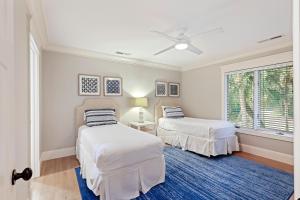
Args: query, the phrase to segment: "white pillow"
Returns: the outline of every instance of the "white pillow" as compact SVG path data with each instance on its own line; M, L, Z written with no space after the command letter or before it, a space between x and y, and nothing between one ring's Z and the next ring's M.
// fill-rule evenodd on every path
M162 106L163 112L163 117L166 118L180 118L184 117L184 114L181 107L179 106Z
M167 106L161 106L163 114L163 117L166 118L166 113L164 108L169 107Z
M86 125L90 127L94 126L109 125L113 124L117 124L115 109L111 108L103 108L101 109L93 109L85 110L85 112L84 114L86 119L85 121Z

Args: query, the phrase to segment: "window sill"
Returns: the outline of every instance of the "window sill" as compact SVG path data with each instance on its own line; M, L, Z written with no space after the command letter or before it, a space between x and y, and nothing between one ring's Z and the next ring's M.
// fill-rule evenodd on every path
M275 132L264 130L258 130L252 129L240 128L235 132L245 134L252 135L260 137L270 138L272 139L284 141L291 142L293 143L293 135L291 134L285 133L282 135L276 134Z

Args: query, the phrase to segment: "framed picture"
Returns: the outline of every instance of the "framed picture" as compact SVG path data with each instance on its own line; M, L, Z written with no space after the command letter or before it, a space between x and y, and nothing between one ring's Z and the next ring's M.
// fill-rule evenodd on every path
M122 78L120 77L104 77L104 95L107 96L121 96L122 94Z
M160 81L156 81L156 88L155 92L156 91L155 93L157 97L166 97L168 94L168 86L167 82Z
M178 83L169 83L169 96L172 97L179 97L180 95L180 84Z
M79 95L82 96L95 96L100 95L100 76L94 75L79 74L78 76L79 90Z

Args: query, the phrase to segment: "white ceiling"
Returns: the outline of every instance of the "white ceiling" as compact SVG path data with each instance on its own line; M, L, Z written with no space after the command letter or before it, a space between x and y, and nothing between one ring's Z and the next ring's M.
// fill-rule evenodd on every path
M84 0L42 0L42 7L47 34L48 44L66 47L72 47L112 55L117 51L132 53L128 58L174 66L183 70L198 67L233 56L252 51L290 43L292 39L292 0L180 0ZM212 34L202 37L193 38L192 43L204 52L201 56L186 51L172 50L154 57L153 54L173 44L173 43L151 32L153 30L161 31L176 36L181 27L188 27L187 35L193 35L203 31L219 27L223 27L224 33ZM284 34L283 38L260 44L256 42L271 37Z

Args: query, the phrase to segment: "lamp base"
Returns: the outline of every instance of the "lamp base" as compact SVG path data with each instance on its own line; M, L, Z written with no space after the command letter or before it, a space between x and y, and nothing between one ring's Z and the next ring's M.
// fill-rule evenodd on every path
M138 122L140 123L144 123L143 111L140 110L139 114L139 118Z

